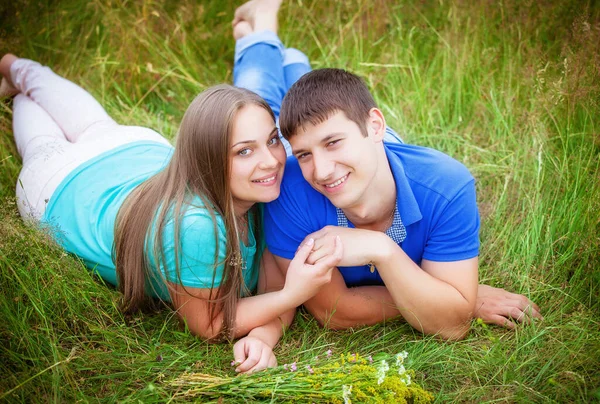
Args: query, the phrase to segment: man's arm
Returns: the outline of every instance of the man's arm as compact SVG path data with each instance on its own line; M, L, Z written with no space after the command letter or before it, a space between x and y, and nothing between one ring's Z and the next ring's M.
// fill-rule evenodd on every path
M331 328L343 328L351 326L376 323L399 313L415 328L427 334L436 334L446 339L459 339L464 337L468 331L477 295L477 258L452 262L436 262L424 260L422 268L413 262L396 243L383 233L375 231L328 226L310 236L316 239L314 250L307 261L316 262L329 253L328 243L329 238L339 236L345 248L340 266L356 266L371 263L375 264L387 288L368 286L347 289L340 273L334 269L330 284L324 286L314 298L304 304L321 322L331 316ZM286 262L276 256L279 267L285 269Z
M363 286L348 288L339 270L334 267L330 283L323 286L315 296L304 303L305 308L313 315L320 324L332 329L343 329L358 326L375 324L401 315L385 286ZM278 267L282 273L286 275L291 260L275 256Z
M436 262L423 260L421 267L414 263L399 246L390 239L388 243L388 249L382 248L383 252L373 260L397 307L409 324L426 334L436 334L445 339L462 339L468 332L477 297L478 257L460 261L448 262Z

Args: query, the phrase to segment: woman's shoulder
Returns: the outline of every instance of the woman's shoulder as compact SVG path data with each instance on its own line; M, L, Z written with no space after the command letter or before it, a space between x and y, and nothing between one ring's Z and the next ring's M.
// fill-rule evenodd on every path
M189 202L183 204L181 208L181 234L188 233L193 233L214 238L216 232L223 237L225 236L225 226L223 218L215 209L207 208L201 198L196 196L192 198Z

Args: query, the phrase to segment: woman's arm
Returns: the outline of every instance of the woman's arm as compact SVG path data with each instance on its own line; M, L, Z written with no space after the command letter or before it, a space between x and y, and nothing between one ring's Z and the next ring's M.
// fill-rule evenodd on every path
M234 360L237 365L236 372L253 372L278 365L272 350L281 337L284 331L292 322L296 311L295 308L284 313L280 316L269 323L262 326L257 327L250 331L246 337L240 339L233 347ZM262 257L258 288L258 294L266 293L280 290L284 287L285 279L278 269L274 258L270 251L265 250Z
M312 239L302 245L291 263L282 289L263 294L239 299L237 304L233 337L237 338L245 335L256 328L270 323L285 313L291 311L316 294L321 287L330 281L332 269L336 266L343 253L341 242L338 237L335 242L335 248L333 253L321 259L313 265L307 264L306 260L312 249L314 243ZM186 323L193 334L209 339L216 337L221 330L223 321L223 313L219 313L211 323L209 313L209 304L207 300L210 295L210 289L188 288L179 284L169 283L172 287L171 297L174 308Z

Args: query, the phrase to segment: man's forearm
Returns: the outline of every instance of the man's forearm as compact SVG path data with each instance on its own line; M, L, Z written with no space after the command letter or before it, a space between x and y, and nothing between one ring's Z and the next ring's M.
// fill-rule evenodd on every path
M384 282L387 286L391 296L403 317L415 328L427 334L438 334L444 338L453 339L463 338L469 327L469 321L472 317L474 302L474 297L466 296L451 284L433 276L414 263L401 248L396 245L389 255L377 262L377 267ZM476 288L477 280L476 262L472 281ZM450 267L454 263L444 263Z
M399 316L400 314L388 290L383 286L363 286L348 288L344 287L338 289L337 293L330 291L325 291L329 296L327 303L323 303L323 298L319 296L321 300L317 302L313 299L304 304L307 309L322 325L332 329L342 329L359 326L376 324L393 318Z

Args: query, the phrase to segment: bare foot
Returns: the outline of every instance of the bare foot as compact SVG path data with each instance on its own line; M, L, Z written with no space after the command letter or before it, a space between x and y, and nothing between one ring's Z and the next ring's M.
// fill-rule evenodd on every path
M233 26L233 35L235 40L238 40L254 32L251 25L247 21L241 20Z
M15 55L11 54L5 54L0 60L0 73L3 77L0 83L0 98L8 97L13 96L19 93L19 92L14 86L11 80L10 75L10 68L13 63L18 59Z
M245 21L249 23L253 31L258 31L269 30L276 33L278 28L277 19L277 15L282 2L282 0L250 0L236 9L232 23L234 27L240 22Z

